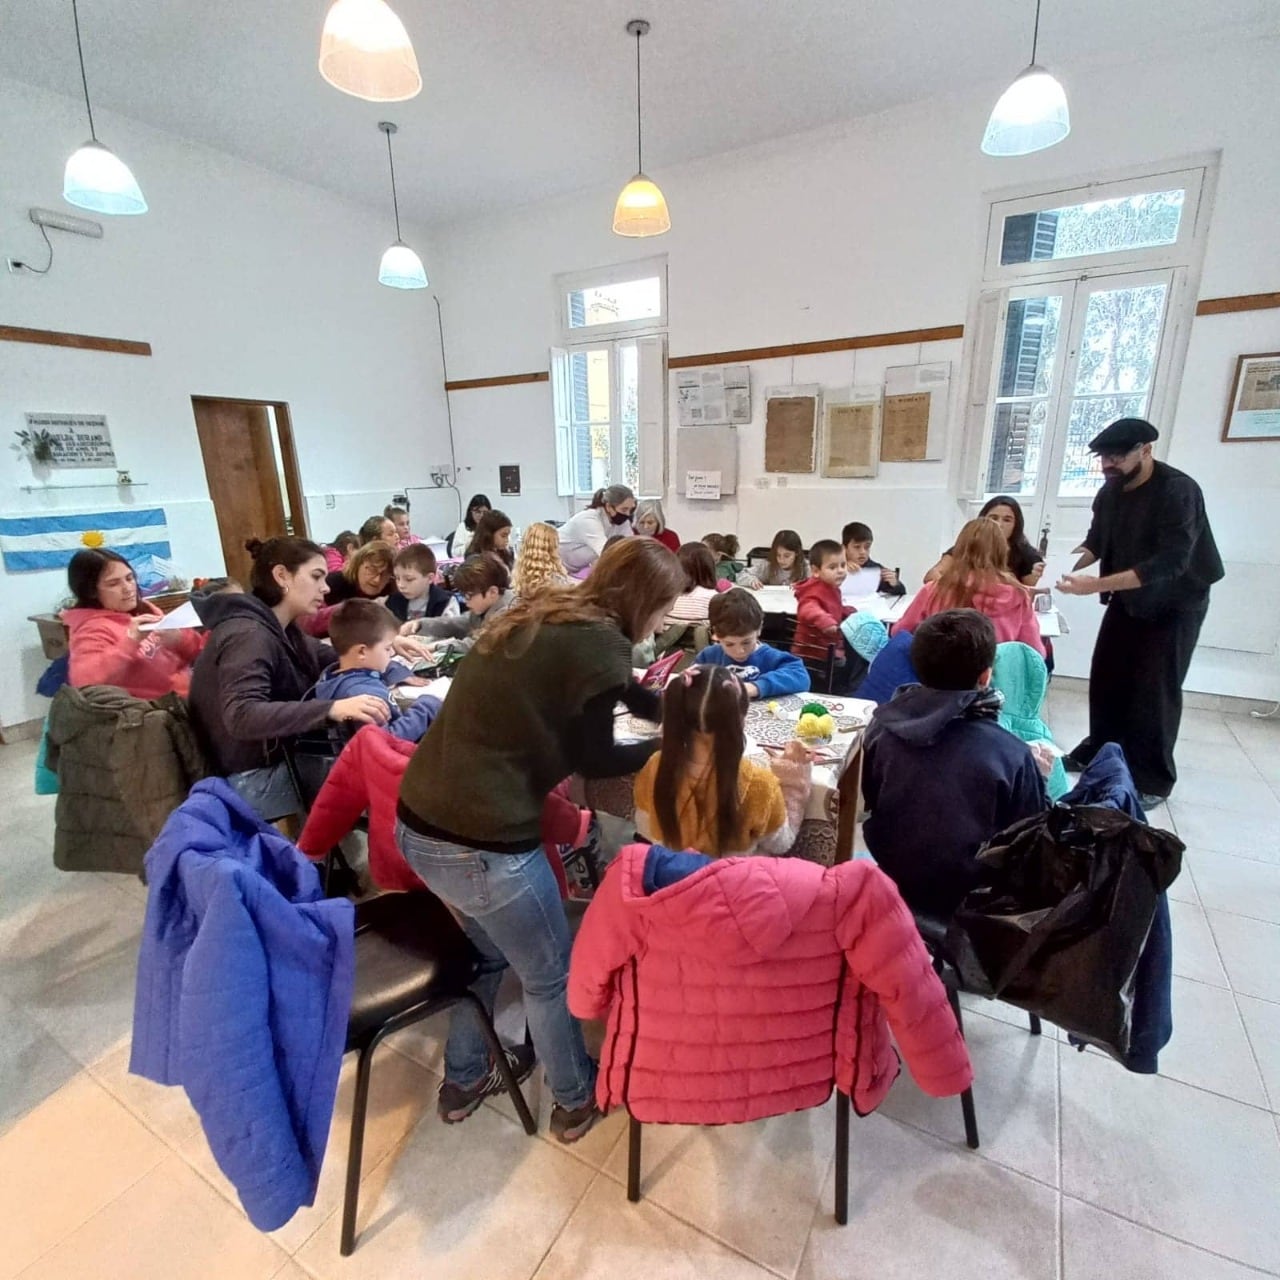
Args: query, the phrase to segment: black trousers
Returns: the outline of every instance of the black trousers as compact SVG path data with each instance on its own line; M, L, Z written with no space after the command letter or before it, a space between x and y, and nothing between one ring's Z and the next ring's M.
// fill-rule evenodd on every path
M1145 795L1168 796L1172 791L1177 778L1174 753L1182 711L1182 688L1207 610L1207 603L1157 621L1135 619L1113 598L1106 609L1092 658L1089 693L1090 735L1072 752L1085 764L1106 742L1116 742L1123 748L1136 786Z

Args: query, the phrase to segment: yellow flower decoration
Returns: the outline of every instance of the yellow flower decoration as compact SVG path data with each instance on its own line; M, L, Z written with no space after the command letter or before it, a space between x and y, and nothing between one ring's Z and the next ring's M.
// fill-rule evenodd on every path
M95 530L90 530L83 533L81 537L81 542L85 547L95 549L103 546L106 540L102 532Z

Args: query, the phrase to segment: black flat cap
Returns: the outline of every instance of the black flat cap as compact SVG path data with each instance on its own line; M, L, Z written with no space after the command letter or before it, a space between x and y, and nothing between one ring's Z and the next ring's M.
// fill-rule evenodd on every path
M1109 425L1089 442L1088 449L1094 453L1107 452L1115 452L1131 450L1141 444L1155 441L1158 437L1158 431L1150 422L1139 418L1126 417L1117 420Z

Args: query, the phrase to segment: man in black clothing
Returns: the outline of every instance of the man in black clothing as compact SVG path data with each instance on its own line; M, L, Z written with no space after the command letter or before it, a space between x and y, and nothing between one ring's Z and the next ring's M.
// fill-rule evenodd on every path
M1089 448L1100 456L1105 483L1094 500L1092 521L1073 573L1062 576L1056 590L1073 596L1099 593L1106 608L1092 658L1089 693L1090 723L1088 736L1067 756L1067 768L1084 768L1102 745L1111 740L1122 746L1145 807L1153 807L1169 796L1176 780L1174 753L1182 709L1182 687L1208 606L1210 586L1225 575L1207 518L1201 488L1189 476L1151 457L1158 430L1144 419L1124 418L1112 423L1090 442ZM1078 571L1100 561L1100 577Z

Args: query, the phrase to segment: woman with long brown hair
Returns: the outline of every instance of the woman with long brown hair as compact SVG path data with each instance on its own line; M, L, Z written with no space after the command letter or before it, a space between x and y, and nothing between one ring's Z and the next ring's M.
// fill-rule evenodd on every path
M962 529L952 552L939 577L923 587L894 628L894 632L911 631L928 616L953 609L974 609L987 615L995 627L998 642L1021 640L1043 656L1045 651L1029 590L1020 584L1008 568L1008 542L1002 530L991 519L979 518L969 521Z
M594 1066L565 1001L570 938L554 875L539 846L543 800L571 772L600 778L636 772L657 744L615 744L613 709L619 700L633 701L631 645L655 631L685 580L676 556L655 540L628 538L606 548L588 579L580 586L545 586L529 599L521 599L488 625L459 667L443 709L411 760L399 796L397 839L409 863L430 889L453 908L483 959L475 990L491 1009L504 969L511 966L522 980L528 1024L555 1099L550 1126L560 1142L574 1142L595 1123ZM437 1110L445 1123L457 1123L504 1086L474 1020L462 1014L451 1025ZM533 1057L522 1047L506 1050L517 1079L532 1071Z

